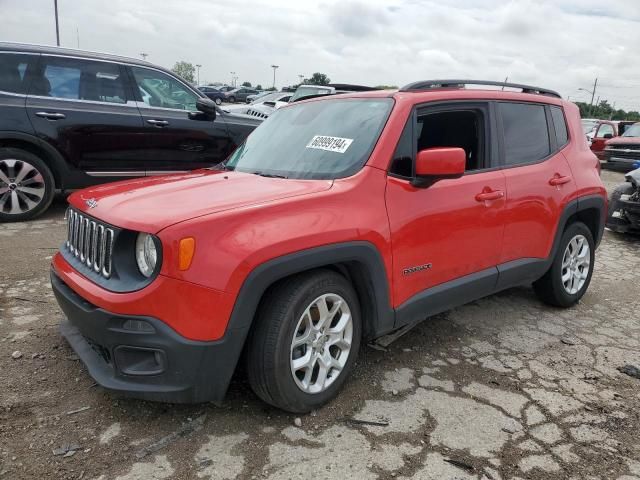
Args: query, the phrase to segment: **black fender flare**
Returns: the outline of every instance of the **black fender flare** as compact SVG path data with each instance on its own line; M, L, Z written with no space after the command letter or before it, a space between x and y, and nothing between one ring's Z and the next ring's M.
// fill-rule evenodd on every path
M13 131L0 131L0 143L4 140L16 140L27 143L44 152L47 157L42 159L50 166L55 179L57 188L65 189L64 180L68 177L69 167L63 156L53 147L36 136L31 134Z
M356 263L364 268L367 274L365 279L373 300L374 314L372 329L375 333L390 331L394 324L394 311L391 304L386 272L381 254L373 244L364 240L326 245L300 251L272 259L258 266L247 276L236 298L235 304L226 330L249 329L261 299L268 288L276 282L291 275L317 268L343 264Z

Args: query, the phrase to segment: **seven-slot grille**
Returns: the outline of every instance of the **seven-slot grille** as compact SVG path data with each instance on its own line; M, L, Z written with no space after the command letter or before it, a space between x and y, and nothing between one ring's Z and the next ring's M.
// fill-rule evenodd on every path
M69 208L67 212L68 232L68 237L65 245L69 252L78 259L83 265L106 278L109 278L111 274L112 258L112 252L114 236L114 230L110 227Z

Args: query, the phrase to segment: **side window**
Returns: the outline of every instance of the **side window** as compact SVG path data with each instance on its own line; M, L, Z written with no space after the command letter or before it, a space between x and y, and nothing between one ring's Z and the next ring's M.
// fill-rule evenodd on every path
M143 102L149 106L192 111L196 110L196 103L198 96L176 79L162 72L141 67L132 67L133 74L138 86Z
M550 108L554 126L558 147L560 148L568 143L568 132L565 118L561 107L551 106Z
M26 83L25 78L27 66L29 61L32 56L24 54L4 53L0 52L0 91L13 93L26 94Z
M541 105L521 103L499 103L498 106L501 114L504 137L505 165L525 164L539 161L550 155L550 141L545 111L545 107Z
M40 65L30 88L30 95L46 96L57 98L104 102L122 104L127 102L124 83L118 64L88 60L42 56Z
M413 132L413 115L411 115L401 135L392 160L389 172L394 175L409 178L413 177L413 164L414 148L412 130Z
M606 136L604 135L611 135L611 137L615 136L613 126L609 124L601 124L595 136L599 138L602 138Z
M466 171L472 171L485 168L485 116L482 110L478 109L461 110L456 110L428 113L418 117L416 134L417 144L417 151L430 148L441 147L458 147L464 149L466 154Z

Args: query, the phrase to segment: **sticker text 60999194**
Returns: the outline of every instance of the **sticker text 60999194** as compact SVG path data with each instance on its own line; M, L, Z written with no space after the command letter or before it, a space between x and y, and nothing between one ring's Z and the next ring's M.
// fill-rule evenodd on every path
M353 141L353 139L343 138L338 137L315 135L307 145L306 148L325 150L327 151L339 153L344 153Z

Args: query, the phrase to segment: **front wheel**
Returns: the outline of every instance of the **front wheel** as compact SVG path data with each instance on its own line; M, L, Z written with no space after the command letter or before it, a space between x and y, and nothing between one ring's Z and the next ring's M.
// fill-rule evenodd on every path
M361 320L358 299L350 283L341 275L329 270L319 270L291 277L273 287L264 297L247 345L247 370L250 384L257 395L266 402L289 412L302 413L310 411L323 405L336 395L353 368L359 349L361 333Z
M0 222L24 221L34 218L44 212L52 202L55 188L54 177L45 162L35 155L24 150L13 148L0 148Z
M591 281L595 257L595 245L592 234L588 227L579 221L568 226L562 236L559 247L553 260L550 268L545 275L533 284L535 292L544 302L554 306L563 307L569 307L577 303L585 293Z
M221 105L222 103L222 102L221 98L217 97L214 101L216 105Z
M235 103L236 102L236 98L232 96L232 97L229 98L229 100L231 103Z

